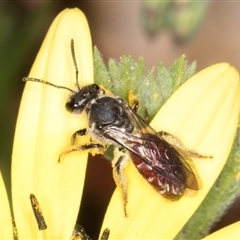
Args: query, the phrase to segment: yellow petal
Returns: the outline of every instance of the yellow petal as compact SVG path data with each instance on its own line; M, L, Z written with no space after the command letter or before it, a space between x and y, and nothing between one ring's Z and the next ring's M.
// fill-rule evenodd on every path
M180 200L173 202L165 199L146 182L140 175L132 164L126 168L127 172L129 188L128 192L129 196L127 210L130 217L124 218L123 206L119 189L115 191L107 211L103 225L103 229L107 227L111 230L110 237L114 239L172 239L177 234L200 204L208 192L218 176L227 158L231 148L237 128L240 105L240 91L239 74L235 68L226 63L220 63L207 68L195 75L176 91L161 109L153 120L151 125L155 130L168 132L179 138L184 144L187 149L193 150L203 155L211 155L213 159L193 159L203 184L202 189L198 191L196 196L190 197L184 196Z
M77 216L80 202L85 174L85 169L87 161L87 153L73 153L63 157L61 163L57 163L59 154L70 145L71 135L76 131L87 126L86 115L73 115L67 112L65 108L70 92L34 82L27 82L22 99L16 128L12 160L12 190L14 214L20 239L39 239L43 237L37 228L37 224L32 211L29 197L32 192L36 196L40 205L48 227L46 231L47 238L62 238L69 239L71 235ZM66 9L57 16L50 28L39 52L29 75L29 77L40 78L55 84L65 86L72 89L76 88L76 81L75 70L72 58L70 44L71 39L74 39L76 57L79 70L79 81L81 85L91 84L93 81L93 67L91 37L89 31L88 24L84 15L79 9Z
M1 172L0 173L0 213L1 213L0 216L0 239L12 239L13 235L13 231L11 217L10 208L8 198L3 180Z
M236 222L236 223L230 225L217 231L206 237L202 240L217 240L234 239L240 239L240 222Z

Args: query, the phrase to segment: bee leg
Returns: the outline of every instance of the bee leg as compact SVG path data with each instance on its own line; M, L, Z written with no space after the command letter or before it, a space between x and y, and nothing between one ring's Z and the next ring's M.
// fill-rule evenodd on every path
M87 132L86 128L82 129L81 129L75 132L72 136L71 140L72 146L75 142L77 137L80 136L85 136L86 134L86 130Z
M137 96L133 93L134 92L130 90L128 96L129 94L128 98L128 102L130 107L131 107L136 113L139 107L139 101L137 100Z
M184 144L181 141L181 140L174 136L169 133L162 131L158 133L160 134L160 136L169 143L185 151L188 156L196 158L212 158L212 156L208 156L202 155L196 152L185 148Z
M58 163L60 163L62 156L76 151L92 150L96 150L100 152L101 154L105 149L106 148L102 145L97 143L90 143L88 144L72 146L68 149L64 151L60 154L58 159Z
M112 163L113 169L113 175L116 185L120 187L122 194L123 201L124 207L124 213L125 217L129 216L127 214L126 208L127 204L127 178L124 172L124 168L125 168L128 161L129 156L124 154L119 157L113 159Z
M135 101L131 104L133 104L132 108L136 113L138 110L139 106L139 102L137 100L133 100Z
M167 132L163 131L161 131L160 133L159 131L159 135L165 140L169 143L174 145L182 149L184 149L184 146L182 142L176 137Z

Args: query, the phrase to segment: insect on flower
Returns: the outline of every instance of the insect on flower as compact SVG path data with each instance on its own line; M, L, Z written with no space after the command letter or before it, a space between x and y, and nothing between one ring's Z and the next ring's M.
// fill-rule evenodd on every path
M114 158L112 162L114 177L116 184L121 188L124 205L124 211L126 217L127 215L126 207L127 199L127 178L124 173L124 169L130 158L141 175L163 196L173 200L178 199L183 195L186 189L197 190L201 189L200 182L201 182L196 173L195 168L190 156L199 157L205 157L196 153L189 151L184 151L181 147L182 145L179 140L167 133L163 132L158 133L145 122L137 113L138 105L136 101L131 108L129 104L119 97L107 93L95 83L81 88L78 81L78 69L75 56L73 39L71 42L71 48L73 61L76 72L76 80L77 90L75 91L63 86L59 86L46 81L34 78L25 77L22 81L31 81L43 83L58 88L66 89L72 93L70 99L66 104L66 109L73 113L80 114L85 110L88 118L88 129L81 129L75 132L72 137L73 145L68 149L64 151L60 154L59 161L63 155L76 151L88 150L93 152L95 150L102 155L110 145L114 145ZM90 134L91 142L83 145L74 145L77 138L85 135ZM172 139L175 144L170 144Z

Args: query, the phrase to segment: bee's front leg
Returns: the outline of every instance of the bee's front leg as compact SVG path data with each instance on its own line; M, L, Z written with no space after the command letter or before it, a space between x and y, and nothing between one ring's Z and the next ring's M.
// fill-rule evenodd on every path
M96 150L100 153L104 152L105 150L105 146L102 145L97 143L88 143L90 144L79 145L71 146L60 154L58 159L58 163L60 163L62 156L76 151L92 150Z
M87 129L85 128L83 129L81 129L75 132L72 136L71 141L72 145L75 143L78 136L85 136L87 131Z

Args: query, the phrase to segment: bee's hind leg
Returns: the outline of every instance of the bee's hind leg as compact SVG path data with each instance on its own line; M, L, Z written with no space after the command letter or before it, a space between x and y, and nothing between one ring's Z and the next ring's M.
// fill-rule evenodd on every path
M115 150L115 156L112 162L113 171L113 175L115 182L118 187L120 187L122 195L124 208L124 213L125 217L129 216L127 214L126 206L127 208L127 177L124 171L124 169L126 166L128 162L129 158L128 154L125 153L121 150Z
M194 158L212 158L212 156L207 156L203 155L191 150L185 148L184 144L182 143L180 139L179 139L173 135L169 133L162 131L158 133L160 134L159 135L165 140L169 143L179 148L185 152L186 152L187 155Z

